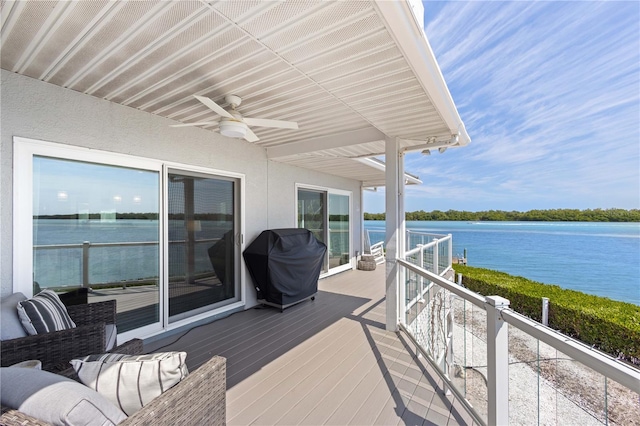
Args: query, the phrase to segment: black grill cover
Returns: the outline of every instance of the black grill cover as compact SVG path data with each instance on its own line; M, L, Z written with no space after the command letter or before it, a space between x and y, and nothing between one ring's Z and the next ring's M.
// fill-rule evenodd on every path
M289 229L277 229L263 231L245 250L243 254L246 263L257 290L258 299L278 305L285 306L302 300L311 296L317 292L317 282L321 271L326 250L326 245L316 239L314 235L308 229L293 228Z

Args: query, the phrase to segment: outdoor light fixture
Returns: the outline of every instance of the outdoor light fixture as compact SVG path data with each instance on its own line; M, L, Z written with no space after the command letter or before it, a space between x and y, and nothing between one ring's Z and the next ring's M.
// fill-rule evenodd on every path
M432 155L431 154L431 153L429 149L424 149L426 150L421 151L422 154L426 156Z
M224 136L235 138L244 138L247 132L247 127L244 123L237 121L225 120L221 120L219 125L220 133Z

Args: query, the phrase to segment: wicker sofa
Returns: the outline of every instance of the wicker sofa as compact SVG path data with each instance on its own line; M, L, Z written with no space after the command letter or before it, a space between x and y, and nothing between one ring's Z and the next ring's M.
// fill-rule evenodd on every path
M5 367L27 360L41 360L42 369L73 380L79 381L75 371L69 364L69 360L92 354L100 354L106 352L105 324L116 324L116 302L112 300L103 302L66 306L67 312L76 324L75 328L0 341L1 365ZM226 358L215 356L178 383L154 399L134 414L119 423L126 425L171 425L192 424L221 425L226 423ZM2 406L0 425L41 425L48 424L17 410ZM143 342L139 339L133 339L108 351L111 352L132 355L144 354ZM13 315L13 309L8 309L3 313L3 320L8 319L4 315ZM13 299L4 306L12 306Z
M168 390L118 425L224 425L226 421L226 358L215 356L191 373L177 385ZM0 425L14 426L47 425L42 422L19 411L3 407L0 419Z
M0 366L9 366L25 360L41 360L43 370L54 371L68 367L68 361L74 358L86 355L106 352L105 324L116 324L116 300L109 300L104 302L67 306L68 314L76 324L76 328L0 341ZM136 339L111 350L113 352L132 354L142 353L142 342Z

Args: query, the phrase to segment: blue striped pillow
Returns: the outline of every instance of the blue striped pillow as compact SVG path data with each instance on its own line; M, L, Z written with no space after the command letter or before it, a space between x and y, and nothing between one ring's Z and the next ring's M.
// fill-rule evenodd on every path
M68 329L77 327L69 315L65 306L55 292L51 290L43 290L31 299L19 302L17 307L20 320L25 330L29 335L33 335Z

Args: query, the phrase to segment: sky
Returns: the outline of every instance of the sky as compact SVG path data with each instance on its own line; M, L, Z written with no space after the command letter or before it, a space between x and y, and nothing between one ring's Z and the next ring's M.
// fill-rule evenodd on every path
M405 170L420 177L424 184L406 187L405 211L464 210L468 211L553 209L640 208L640 2L590 1L511 1L455 1L443 2L425 1L425 32L471 140L470 145L427 156L412 152L405 157ZM385 212L384 190L365 192L364 211L372 213Z
M108 212L125 213L146 213L159 211L159 183L158 172L69 160L34 156L34 180L33 203L35 215L81 214Z

